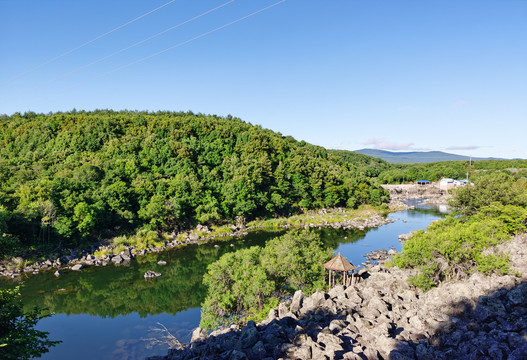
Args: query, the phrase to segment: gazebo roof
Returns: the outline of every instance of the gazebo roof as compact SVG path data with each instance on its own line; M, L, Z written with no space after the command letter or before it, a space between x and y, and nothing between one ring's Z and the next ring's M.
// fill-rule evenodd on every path
M352 270L357 268L357 267L348 262L339 252L338 255L333 258L323 265L326 269L330 270L341 271L347 271Z

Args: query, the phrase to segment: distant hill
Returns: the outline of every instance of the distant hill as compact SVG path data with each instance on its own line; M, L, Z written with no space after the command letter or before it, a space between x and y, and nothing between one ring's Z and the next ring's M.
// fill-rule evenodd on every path
M384 160L390 163L428 163L446 161L456 161L469 160L471 157L437 151L419 152L418 151L412 152L392 152L383 150L371 149L362 149L354 151L360 153ZM493 158L481 158L473 157L472 161L483 160L503 160L505 159Z

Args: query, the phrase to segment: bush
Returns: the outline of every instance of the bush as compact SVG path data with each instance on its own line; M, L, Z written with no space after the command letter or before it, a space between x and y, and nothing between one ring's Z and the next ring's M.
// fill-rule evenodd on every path
M223 255L219 260L209 266L203 281L207 288L207 296L202 306L202 317L200 326L206 329L211 329L217 326L234 322L247 315L259 318L272 307L277 301L270 299L271 294L278 296L293 292L297 289L301 288L308 293L324 286L324 270L322 264L331 257L332 250L324 248L320 238L315 233L308 231L293 231L269 241L264 248L252 247Z
M442 221L430 225L426 231L421 231L417 233L403 245L403 251L395 257L393 263L400 268L411 268L416 267L420 269L420 274L411 280L413 284L426 290L444 280L459 278L477 270L488 274L493 272L503 274L508 272L508 258L504 255L484 255L485 250L509 239L510 236L526 229L527 209L515 206L493 203L492 205L482 208L478 214L470 217L456 217L452 215Z

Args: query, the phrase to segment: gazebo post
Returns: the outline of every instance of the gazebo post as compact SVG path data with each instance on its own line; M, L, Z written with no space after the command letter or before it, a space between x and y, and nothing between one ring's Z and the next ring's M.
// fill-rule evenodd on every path
M336 275L332 272L334 271L338 272L342 274L342 284L346 286L350 283L349 273L350 269L352 272L352 276L351 281L353 281L353 271L356 267L350 263L343 257L339 254L322 266L329 271L328 281L328 285L333 288L337 282Z

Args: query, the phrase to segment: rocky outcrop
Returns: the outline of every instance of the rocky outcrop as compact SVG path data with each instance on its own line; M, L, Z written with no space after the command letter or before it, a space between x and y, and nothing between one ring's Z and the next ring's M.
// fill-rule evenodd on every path
M208 335L199 328L194 331L192 343L182 349L172 351L166 356L158 359L383 359L527 359L527 270L523 265L527 251L512 259L512 265L522 271L523 276L489 276L474 274L464 281L448 282L426 293L409 286L407 279L415 273L394 268L388 269L379 265L362 271L359 282L349 287L338 285L326 293L317 291L309 297L298 290L292 298L271 310L267 319L257 324L251 321L241 329L236 326L215 331ZM527 236L519 236L508 243L508 250L527 245Z

